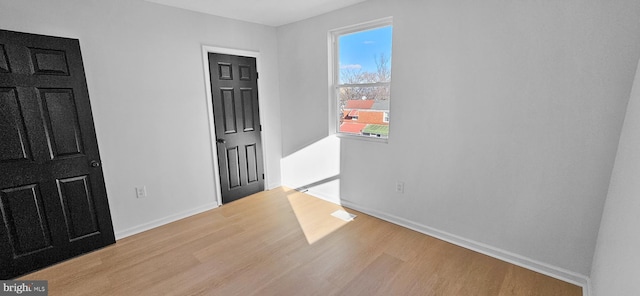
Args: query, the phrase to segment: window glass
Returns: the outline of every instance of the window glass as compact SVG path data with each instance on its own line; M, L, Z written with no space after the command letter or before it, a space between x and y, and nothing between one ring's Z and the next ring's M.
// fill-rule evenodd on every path
M334 94L333 99L337 108L337 133L341 135L387 139L389 134L389 109L391 97L391 72L392 28L390 20L385 20L332 32L334 51Z

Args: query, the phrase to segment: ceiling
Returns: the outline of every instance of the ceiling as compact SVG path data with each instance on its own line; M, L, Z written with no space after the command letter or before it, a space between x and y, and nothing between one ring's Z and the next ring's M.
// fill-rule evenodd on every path
M358 3L366 1L367 0L146 0L146 1L208 14L266 25L271 26L278 26L309 18Z

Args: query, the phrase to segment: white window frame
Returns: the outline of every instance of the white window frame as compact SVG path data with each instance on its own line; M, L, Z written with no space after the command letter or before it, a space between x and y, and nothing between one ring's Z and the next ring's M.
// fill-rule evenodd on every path
M381 142L387 143L389 138L380 138L339 132L340 121L338 115L340 112L338 104L338 93L340 87L356 87L361 86L365 87L388 86L391 90L391 81L386 82L355 84L339 84L339 73L340 69L339 62L339 57L338 38L343 35L389 26L393 26L393 17L384 18L332 30L328 32L329 72L329 129L330 133L343 138L349 138Z

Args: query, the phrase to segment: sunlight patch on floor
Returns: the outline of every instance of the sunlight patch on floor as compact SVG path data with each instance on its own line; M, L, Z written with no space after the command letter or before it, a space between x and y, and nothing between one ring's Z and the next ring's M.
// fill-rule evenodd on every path
M298 223L303 231L308 243L312 244L318 241L350 222L331 215L338 210L348 212L346 209L339 205L328 202L291 189L287 192L288 201L296 216Z
M331 214L332 216L348 222L352 221L358 215L348 213L344 210L337 210Z

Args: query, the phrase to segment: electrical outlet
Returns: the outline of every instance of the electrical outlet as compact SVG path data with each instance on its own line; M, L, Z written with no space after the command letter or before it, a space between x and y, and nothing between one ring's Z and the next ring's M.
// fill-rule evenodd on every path
M396 187L395 191L398 193L404 193L404 182L400 181L397 181L396 183Z
M142 198L147 197L147 193L146 186L141 186L143 187L136 187L136 197L138 198Z

